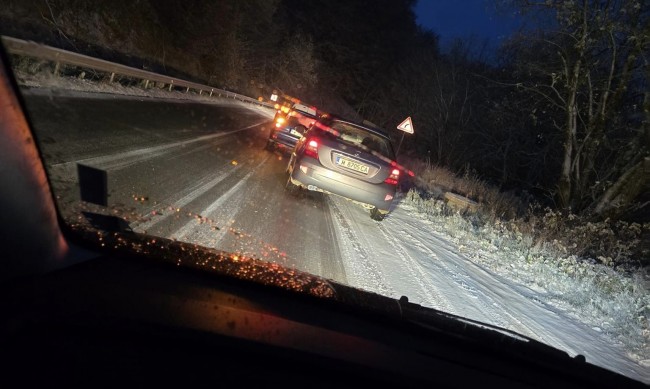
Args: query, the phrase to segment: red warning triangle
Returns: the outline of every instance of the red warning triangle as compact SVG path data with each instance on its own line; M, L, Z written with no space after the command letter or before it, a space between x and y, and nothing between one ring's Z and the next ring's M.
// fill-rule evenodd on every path
M411 117L407 117L402 123L397 126L397 129L403 131L407 133L413 134L414 130L412 122Z

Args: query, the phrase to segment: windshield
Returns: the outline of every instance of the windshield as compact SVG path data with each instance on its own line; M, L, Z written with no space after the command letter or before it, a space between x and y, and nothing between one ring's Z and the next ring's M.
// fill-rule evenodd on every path
M289 288L328 297L331 282L436 309L541 342L637 380L650 383L650 148L648 140L650 114L647 64L649 11L637 1L527 4L504 4L512 28L504 33L482 28L476 38L455 35L433 16L440 13L438 2L416 1L366 2L227 1L216 2L140 1L118 6L111 2L14 1L0 6L0 32L32 124L62 222L96 247L142 253L178 264L249 279L282 280ZM326 144L289 134L289 107L306 118L299 122L307 129L316 119L326 124L354 151L339 149L324 159ZM480 6L477 13L497 20L504 15ZM382 157L369 159L356 152L359 145ZM477 25L463 15L457 23ZM320 277L316 285L303 275Z

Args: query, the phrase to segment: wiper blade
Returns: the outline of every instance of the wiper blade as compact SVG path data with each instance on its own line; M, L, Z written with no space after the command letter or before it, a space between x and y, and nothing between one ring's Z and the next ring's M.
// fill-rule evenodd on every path
M424 307L418 304L409 302L406 295L396 301L399 307L402 320L432 331L443 332L448 335L452 334L475 342L479 342L487 346L494 346L501 350L521 354L532 349L536 352L535 358L544 355L555 360L558 359L576 360L584 363L586 358L582 355L577 355L573 358L566 352L544 343L505 328L452 314L432 308ZM510 346L508 350L503 350L503 345Z
M535 340L520 334L514 331L476 320L459 316L432 308L424 307L418 304L409 302L407 296L403 296L398 300L398 304L402 312L402 318L412 322L424 325L430 324L427 320L422 319L430 319L433 311L434 315L457 321L485 329L497 332L523 342L535 342Z
M393 318L398 322L405 323L430 334L437 333L441 334L445 337L453 337L473 344L491 348L498 352L533 358L539 358L545 356L554 362L561 360L585 361L584 356L578 355L573 358L566 352L508 329L466 318L432 308L409 302L405 295L398 300L369 292L363 291L334 282L330 282L336 293L335 299L349 305L364 309L371 314L376 314Z

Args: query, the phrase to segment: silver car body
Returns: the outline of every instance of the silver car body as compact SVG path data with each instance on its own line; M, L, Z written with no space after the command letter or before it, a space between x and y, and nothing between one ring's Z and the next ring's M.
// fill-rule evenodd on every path
M292 153L288 168L290 174L289 179L291 184L311 190L339 195L370 208L375 208L384 215L388 212L396 192L397 180L394 174L396 170L393 150L388 137L381 132L354 123L341 120L334 120L327 125L317 122L298 142ZM316 153L310 145L312 141L317 142Z

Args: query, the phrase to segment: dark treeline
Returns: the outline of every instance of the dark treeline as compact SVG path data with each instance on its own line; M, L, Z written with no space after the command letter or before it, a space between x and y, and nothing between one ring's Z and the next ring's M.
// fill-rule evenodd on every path
M424 31L415 23L414 0L301 1L297 0L228 0L209 2L186 0L97 1L5 0L0 8L0 33L30 39L154 70L187 77L254 96L267 95L275 89L340 114L368 120L390 131L397 141L400 135L394 127L407 116L412 116L417 133L406 137L400 154L424 159L462 173L470 169L504 190L532 193L538 201L593 218L609 217L648 220L650 198L650 113L649 78L650 7L643 0L573 1L551 0L539 5L510 0L508 6L545 21L546 29L513 36L498 52L497 61L485 62L473 42L460 40L442 54L435 31Z

